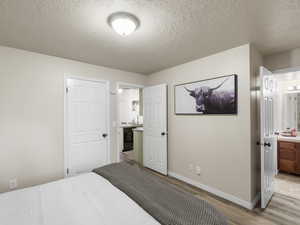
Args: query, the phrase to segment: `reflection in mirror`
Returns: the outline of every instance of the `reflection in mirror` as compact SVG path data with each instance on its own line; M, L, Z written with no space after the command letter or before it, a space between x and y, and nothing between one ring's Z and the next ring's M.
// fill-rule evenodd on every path
M300 129L300 94L299 92L296 92L292 93L285 93L283 97L283 106L282 111L283 109L283 119L282 117L283 126L284 130L289 130L294 128L299 131Z

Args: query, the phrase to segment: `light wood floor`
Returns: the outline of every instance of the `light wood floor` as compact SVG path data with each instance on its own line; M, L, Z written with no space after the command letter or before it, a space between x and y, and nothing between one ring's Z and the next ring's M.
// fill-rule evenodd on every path
M191 193L196 197L200 199L204 200L208 202L221 212L227 217L229 225L300 225L300 200L280 193L275 193L272 199L267 208L263 210L259 208L257 208L252 211L248 210L226 200L220 198L205 191L174 178L168 176L164 176L157 173L151 170L147 169L152 173L161 177L170 183L175 185L180 188ZM125 161L132 161L127 158L127 160L125 156ZM280 179L287 179L286 177L282 178Z
M293 225L300 224L300 200L284 195L277 193L274 195L267 209L263 210L258 208L252 211L243 208L230 202L215 196L197 188L180 181L174 178L168 177L164 177L167 181L191 193L196 197L207 201L226 216L230 225Z

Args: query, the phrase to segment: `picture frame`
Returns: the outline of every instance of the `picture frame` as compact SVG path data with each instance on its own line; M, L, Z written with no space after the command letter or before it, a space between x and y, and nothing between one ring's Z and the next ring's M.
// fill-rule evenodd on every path
M238 110L238 83L237 74L232 74L223 76L180 84L174 86L174 111L176 115L221 115L219 114L228 115L236 115Z

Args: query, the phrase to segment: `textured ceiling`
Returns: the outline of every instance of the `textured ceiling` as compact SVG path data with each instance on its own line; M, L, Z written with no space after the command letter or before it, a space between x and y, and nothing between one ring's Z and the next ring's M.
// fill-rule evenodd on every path
M267 54L286 50L300 46L300 0L0 0L0 45L9 46L90 63L140 73L147 74L221 51L233 47L250 42L254 43L262 53ZM141 21L141 27L133 34L125 38L118 35L110 29L106 22L108 16L115 11L127 11L136 15Z

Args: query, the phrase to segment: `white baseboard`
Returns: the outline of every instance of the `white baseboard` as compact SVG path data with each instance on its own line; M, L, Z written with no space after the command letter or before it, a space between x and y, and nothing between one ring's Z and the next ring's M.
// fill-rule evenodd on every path
M195 181L191 179L175 173L170 171L168 173L169 177L170 176L185 182L199 188L204 190L217 196L232 202L241 206L247 209L252 210L260 199L260 194L258 193L254 200L251 202L246 201L230 194L223 192L217 189L203 184L199 182Z

